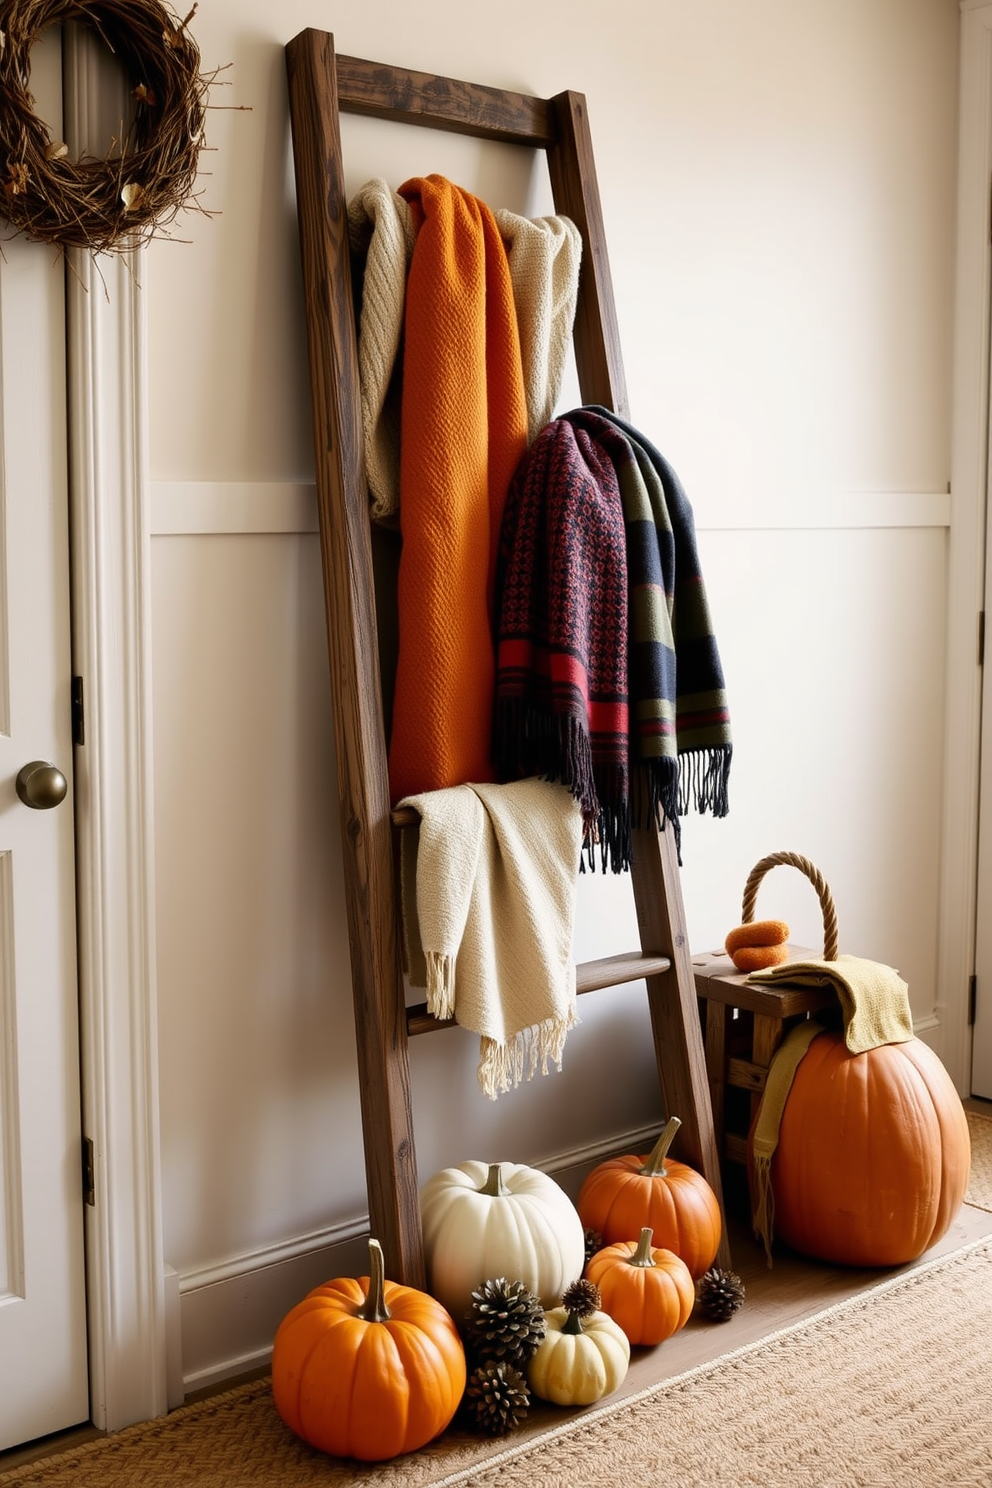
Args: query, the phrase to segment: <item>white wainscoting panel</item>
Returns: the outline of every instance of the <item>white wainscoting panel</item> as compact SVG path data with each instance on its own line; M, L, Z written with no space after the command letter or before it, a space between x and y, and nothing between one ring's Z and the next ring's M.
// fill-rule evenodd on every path
M312 532L317 530L316 493L312 483L284 481L266 482L169 482L151 483L151 532L153 536ZM808 496L799 501L771 496L743 507L735 505L731 498L717 508L712 502L696 513L697 530L857 530L871 528L948 527L950 523L951 499L949 493L907 492L847 492Z

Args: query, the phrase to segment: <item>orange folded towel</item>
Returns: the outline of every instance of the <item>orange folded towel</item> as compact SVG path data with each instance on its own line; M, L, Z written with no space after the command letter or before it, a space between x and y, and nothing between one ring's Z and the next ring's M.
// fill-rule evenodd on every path
M738 971L749 973L784 963L789 957L788 937L790 932L788 924L779 920L749 921L730 931L726 937L725 948Z

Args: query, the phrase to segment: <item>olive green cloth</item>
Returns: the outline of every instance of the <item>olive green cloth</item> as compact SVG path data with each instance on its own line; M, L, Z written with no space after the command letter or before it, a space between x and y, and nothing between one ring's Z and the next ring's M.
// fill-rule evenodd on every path
M750 974L747 981L760 984L779 983L801 986L834 984L843 1012L846 1045L851 1053L860 1053L887 1043L906 1042L914 1037L907 985L893 968L864 958L843 955L834 960L812 959L788 962Z
M797 1067L815 1037L823 1031L822 1026L813 1020L806 1020L794 1026L773 1057L752 1138L752 1165L751 1188L752 1222L755 1237L763 1241L768 1267L772 1266L771 1248L774 1225L774 1195L771 1180L772 1159L778 1142L781 1120Z

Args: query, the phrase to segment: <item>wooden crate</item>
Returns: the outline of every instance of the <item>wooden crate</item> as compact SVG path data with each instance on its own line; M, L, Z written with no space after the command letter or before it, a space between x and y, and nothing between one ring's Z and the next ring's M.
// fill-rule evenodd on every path
M791 1026L813 1014L828 1012L839 1017L840 1006L834 987L829 985L812 987L749 983L745 974L737 971L729 957L722 951L693 955L693 968L703 1030L715 1134L721 1158L726 1162L745 1164L748 1129L763 1092L771 1059ZM798 960L821 957L823 953L789 945L790 959Z

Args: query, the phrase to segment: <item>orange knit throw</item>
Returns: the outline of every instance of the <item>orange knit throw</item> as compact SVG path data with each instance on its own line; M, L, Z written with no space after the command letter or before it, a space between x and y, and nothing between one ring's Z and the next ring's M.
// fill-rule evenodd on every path
M526 447L527 419L523 372L506 251L489 207L439 175L406 181L399 193L410 202L418 232L407 284L401 425L400 520L403 542L398 579L399 648L389 757L390 791L393 802L409 794L494 779L490 758L495 669L492 612L494 570L504 503L511 477Z

